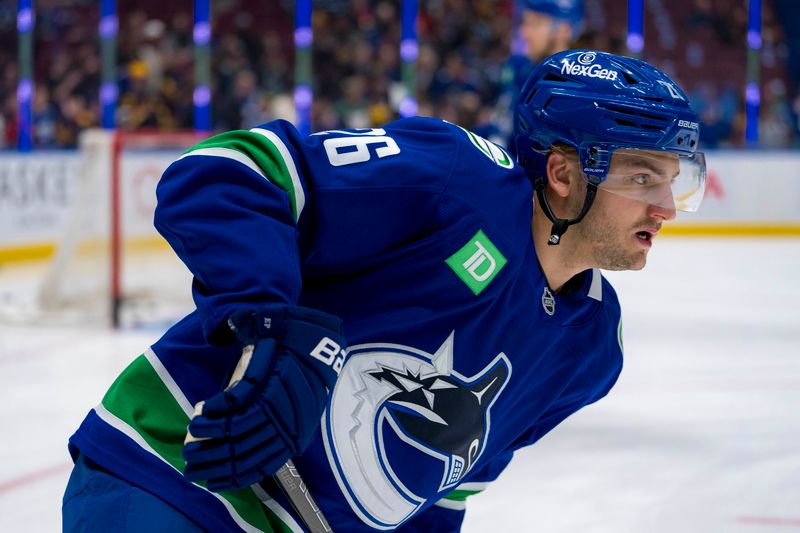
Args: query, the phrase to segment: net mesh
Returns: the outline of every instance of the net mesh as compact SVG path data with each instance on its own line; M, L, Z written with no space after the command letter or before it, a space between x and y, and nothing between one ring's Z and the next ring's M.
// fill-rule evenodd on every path
M16 297L3 296L2 319L9 321L63 322L104 327L112 324L124 327L156 325L173 322L191 309L191 275L153 227L153 216L156 202L155 189L159 178L167 166L198 139L191 133L169 133L123 134L102 130L88 130L82 137L78 170L71 180L69 212L55 240L54 253L46 265L30 265L23 268ZM118 268L112 267L116 256Z

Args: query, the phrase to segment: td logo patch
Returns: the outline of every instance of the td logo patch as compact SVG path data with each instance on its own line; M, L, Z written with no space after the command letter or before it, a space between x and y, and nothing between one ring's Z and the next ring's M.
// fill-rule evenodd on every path
M482 292L505 265L507 261L481 229L463 247L445 261L455 273L470 289L477 296Z

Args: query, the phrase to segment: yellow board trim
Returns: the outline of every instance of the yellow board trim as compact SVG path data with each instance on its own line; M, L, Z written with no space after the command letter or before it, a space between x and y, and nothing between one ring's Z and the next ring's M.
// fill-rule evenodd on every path
M52 243L44 243L42 244L36 244L0 249L0 265L16 262L39 260L43 260L51 257L55 250L55 245Z
M43 261L52 257L56 249L56 243L38 243L4 248L0 248L0 265L28 261ZM170 249L168 244L162 237L142 237L130 239L125 243L124 252L144 252L165 251ZM79 248L79 252L102 250L105 241L82 242Z
M737 224L733 223L727 224L671 224L667 223L662 228L659 234L675 236L698 237L800 237L800 224L792 223L753 223Z

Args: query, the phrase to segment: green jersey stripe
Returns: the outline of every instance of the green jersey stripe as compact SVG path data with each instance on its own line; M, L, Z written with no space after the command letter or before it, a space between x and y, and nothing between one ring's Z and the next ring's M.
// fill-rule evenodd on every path
M144 356L147 360L162 382L166 387L185 415L187 420L193 416L194 412L193 407L155 353L151 348L145 350Z
M288 149L281 139L272 131L259 128L254 128L249 130L264 136L271 141L282 157L290 177L294 194L294 202L296 206L296 218L299 218L305 204L305 196L294 161Z
M189 418L158 375L146 357L142 355L132 362L120 375L107 392L100 404L112 414L130 426L146 441L150 448L154 450L178 471L182 471L184 466L182 455L182 449Z
M99 417L105 422L130 438L145 450L162 460L165 459L156 450L152 448L142 436L133 428L104 407L102 403L93 409ZM249 533L257 533L265 531L272 531L269 529L255 527L246 521L237 511L234 505L226 499L223 495L210 492L209 493L218 499L226 508L235 522L245 531ZM256 522L264 522L263 518ZM208 490L203 487L196 485L204 490ZM164 461L169 464L174 467L169 461Z
M239 130L222 133L201 142L191 148L184 153L181 158L197 155L206 155L231 159L251 168L287 193L295 220L299 219L305 204L305 196L296 166L287 147L273 132L256 128L250 131ZM222 148L226 150L210 150Z
M141 447L182 473L184 467L182 449L187 427L193 410L185 396L152 351L147 352L129 365L112 385L100 405L94 409L104 421L130 438ZM293 531L282 524L281 515L288 516L285 510L280 514L273 509L279 505L265 506L251 489L246 489L233 492L211 493L223 503L237 523L246 531ZM195 485L206 490L202 485Z
M434 505L451 510L462 510L466 509L466 500L468 497L481 492L488 486L488 482L472 482L459 484L458 488L450 492L446 496L435 503Z
M251 488L259 500L268 508L267 518L273 531L277 533L303 533L303 531L290 514L255 483ZM182 408L188 419L194 415L194 409L177 384L152 349L148 349L144 354L146 358L176 401Z
M446 495L443 499L454 501L465 501L467 497L471 496L482 491L479 490L465 490L455 489Z

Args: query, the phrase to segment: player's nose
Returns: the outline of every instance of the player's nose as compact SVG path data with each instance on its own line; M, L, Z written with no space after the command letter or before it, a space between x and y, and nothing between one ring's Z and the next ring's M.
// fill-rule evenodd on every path
M664 205L648 204L648 215L655 217L660 218L665 221L673 220L676 216L676 210L675 206L674 201L670 201L668 205Z

